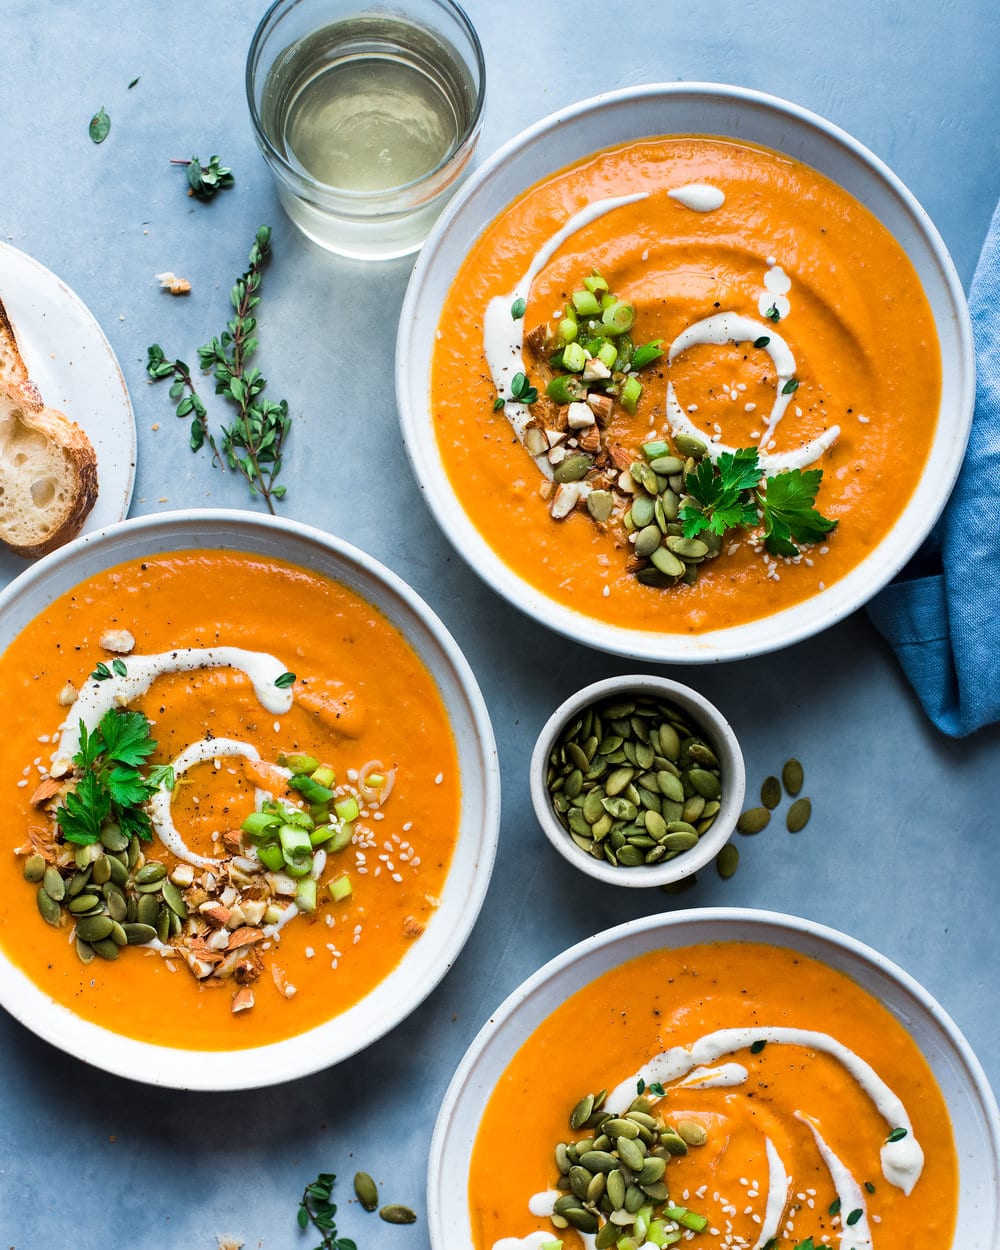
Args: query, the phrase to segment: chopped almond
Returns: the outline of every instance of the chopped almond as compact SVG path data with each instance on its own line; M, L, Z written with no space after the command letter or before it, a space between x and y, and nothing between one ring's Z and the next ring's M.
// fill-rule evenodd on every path
M284 997L289 998L295 995L297 991L295 986L288 981L285 971L277 965L272 964L271 969L272 977L278 990Z
M48 777L42 780L32 795L30 801L33 806L41 806L48 800L61 792L63 787L58 779Z
M131 632L125 629L112 629L104 632L99 639L99 645L106 650L118 654L128 654L135 648L135 639Z
M231 853L238 853L242 848L242 831L238 829L223 832L221 840L225 849Z
M235 1014L252 1008L255 1001L253 991L248 986L244 986L237 990L233 997L232 1006L232 1012Z
M261 929L249 926L244 926L229 934L228 949L233 950L240 947L254 944L264 939L264 934Z
M199 914L211 924L220 927L224 927L229 919L230 911L220 903L208 900L198 908Z
M172 272L168 271L156 275L161 287L174 296L188 295L192 289L189 281L176 275Z
M77 691L72 682L67 681L61 689L57 697L57 701L60 706L67 707L71 706L77 700Z
M404 918L403 925L403 936L411 939L422 935L425 930L424 924L418 921L412 915Z

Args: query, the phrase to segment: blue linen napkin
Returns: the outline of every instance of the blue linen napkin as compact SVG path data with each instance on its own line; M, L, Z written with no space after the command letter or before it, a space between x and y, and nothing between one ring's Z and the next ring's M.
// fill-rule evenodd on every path
M1000 719L1000 204L992 220L971 287L969 298L976 352L977 375L976 404L968 449L958 482L938 526L916 560L897 581L890 584L869 605L869 616L892 647L932 722L946 734L959 738ZM929 564L935 572L920 575Z

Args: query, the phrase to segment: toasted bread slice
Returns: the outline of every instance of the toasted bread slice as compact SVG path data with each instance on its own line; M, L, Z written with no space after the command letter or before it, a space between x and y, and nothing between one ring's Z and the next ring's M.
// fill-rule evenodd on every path
M29 398L19 386L0 384L0 539L17 553L30 558L48 553L72 538L79 531L96 500L98 491L96 454L86 434L65 415Z
M31 381L27 367L21 355L13 325L1 299L0 302L0 382L21 393L26 399L42 404L42 397L35 383Z

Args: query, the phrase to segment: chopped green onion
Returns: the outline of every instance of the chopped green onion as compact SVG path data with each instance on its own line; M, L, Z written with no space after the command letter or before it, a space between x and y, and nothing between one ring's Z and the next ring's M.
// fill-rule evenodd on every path
M335 902L343 901L351 896L353 891L350 879L347 873L344 873L329 882L328 889L331 899Z
M616 346L612 342L605 341L598 350L596 355L609 369L613 369L617 363L618 353Z
M241 829L253 839L268 834L276 835L281 823L281 818L273 814L261 811L250 813L242 823Z
M662 341L658 339L636 348L632 354L630 363L633 370L640 370L663 356Z
M288 784L290 788L302 794L306 801L312 804L328 803L334 796L334 791L314 781L312 777L307 775L299 775L290 778Z
M354 827L352 823L346 821L328 839L324 845L327 853L338 853L350 845L353 837Z
M321 847L326 847L331 835L331 826L328 824L321 824L309 834L311 846L315 849Z
M311 859L312 845L308 832L292 824L285 824L280 827L279 834L279 842L286 858L298 859L308 855Z
M652 461L672 454L669 444L662 440L656 440L642 445L642 449L648 461Z
M284 869L284 857L280 846L274 842L269 844L257 846L257 854L259 859L269 871L276 872Z
M608 332L615 335L629 331L635 320L635 307L629 301L616 300L603 310L602 323Z
M334 769L327 765L322 765L316 769L310 774L313 781L324 787L332 789L336 781L336 774Z
M558 328L558 333L563 342L568 343L572 343L577 339L578 331L578 323L575 318L565 317L560 321Z
M311 876L299 881L295 897L295 903L300 912L311 913L315 912L317 904L317 883Z
M555 376L546 387L546 395L559 404L568 404L577 400L583 399L586 393L586 387L579 377L572 375Z
M339 819L348 822L356 820L360 813L359 805L356 798L352 796L348 796L335 802L334 807L334 811Z
M663 1211L664 1216L695 1232L703 1232L709 1222L706 1216L690 1211L686 1208L668 1204Z
M567 343L563 351L563 367L570 372L578 373L583 370L587 362L587 355L582 345L577 342Z
M605 279L595 270L592 274L583 280L583 285L590 293L595 294L599 292L608 292L610 286Z
M579 316L598 316L601 311L600 303L594 294L588 290L578 290L573 293L572 302L575 310Z
M622 405L628 413L632 414L636 412L637 405L642 389L640 381L635 376L631 375L625 379L621 389L620 400Z
M278 763L283 766L289 768L293 775L310 774L319 767L319 761L310 755L297 753L288 755L278 755Z

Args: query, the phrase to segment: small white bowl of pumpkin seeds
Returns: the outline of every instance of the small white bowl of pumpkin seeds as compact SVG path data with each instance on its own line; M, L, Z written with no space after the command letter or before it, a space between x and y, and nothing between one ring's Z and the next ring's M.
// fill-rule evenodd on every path
M732 836L743 806L746 766L733 729L718 709L694 689L666 678L652 675L629 675L598 681L577 692L555 710L540 733L530 763L530 790L536 817L556 851L581 871L610 884L643 888L668 885L689 876L716 857Z

